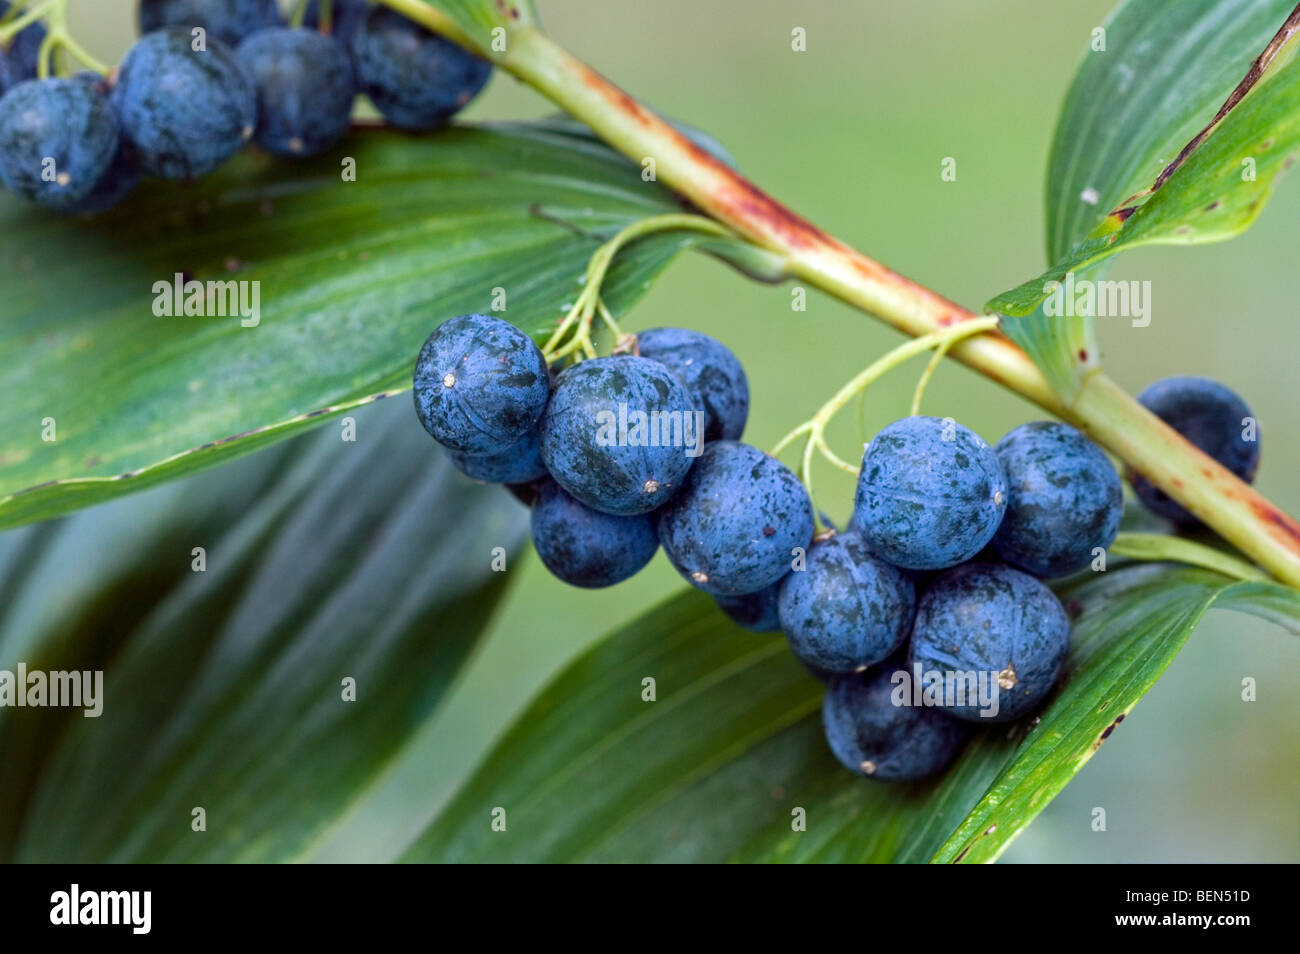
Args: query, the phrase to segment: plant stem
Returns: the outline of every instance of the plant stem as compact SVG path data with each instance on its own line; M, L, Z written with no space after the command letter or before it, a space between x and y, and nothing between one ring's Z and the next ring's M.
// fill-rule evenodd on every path
M772 452L772 456L777 456L799 437L806 437L800 459L799 476L809 494L813 496L812 467L814 451L818 451L833 465L851 474L857 474L860 468L843 460L830 447L826 439L825 432L834 415L858 395L864 395L869 386L886 373L912 357L934 347L945 349L957 341L996 327L997 320L994 316L966 322L941 331L922 336L899 346L882 356L848 382L807 421L797 427L779 442ZM821 527L820 511L813 502L816 527Z
M848 382L816 413L809 423L820 442L824 445L823 431L836 413L883 375L912 357L934 347L941 347L965 336L978 334L995 328L998 320L994 317L985 317L945 330L924 335L897 347L878 359ZM858 468L833 458L832 462L851 473L856 473Z
M943 342L936 349L918 381L910 408L910 415L915 416L919 415L924 394L928 384L940 363L955 342L950 339Z
M37 62L38 78L44 79L60 72L55 70L54 54L61 47L88 68L102 75L108 73L108 66L94 57L72 37L68 27L68 0L47 0L43 3L34 4L19 16L12 16L17 7L11 7L4 26L0 27L0 44L4 43L27 26L43 17L47 18L49 26L45 37L38 51Z
M55 53L63 37L67 35L67 0L63 0L48 8L48 30L38 50L37 63L37 74L39 79L45 80L56 70Z
M820 230L680 134L657 115L530 25L510 30L507 51L490 58L593 129L606 142L635 161L655 157L659 180L747 239L785 259L791 275L873 315L916 338L974 318L973 313L897 273ZM960 342L950 351L955 358L1085 431L1280 579L1300 588L1300 524L1178 435L1097 370L1090 373L1074 401L1064 402L1029 358L1005 337L990 331ZM419 0L381 0L419 23L483 55L487 53L442 13Z
M74 39L65 32L57 42L71 55L82 63L86 67L102 76L108 74L109 66L91 55Z
M15 15L16 7L11 8L5 22L0 28L0 44L5 43L28 26L44 17L53 7L61 3L66 3L68 0L46 0L46 2L34 4L19 15Z
M294 28L298 28L302 27L305 19L306 9L310 0L295 0L288 19L289 25ZM325 18L331 11L321 9L321 26L323 30L326 25ZM328 6L330 0L325 0L325 6Z
M598 312L617 340L623 337L621 330L601 300L601 290L609 269L619 251L639 239L655 233L675 231L692 231L723 238L734 238L734 233L714 220L697 215L681 213L671 213L645 218L627 226L598 248L588 264L583 290L578 299L542 349L549 362L581 351L584 358L596 357L596 352L590 336L592 320Z
M1296 565L1300 528L1294 520L1212 458L1200 452L1102 373L1087 377L1072 410L1093 437L1263 567L1291 586L1300 586Z

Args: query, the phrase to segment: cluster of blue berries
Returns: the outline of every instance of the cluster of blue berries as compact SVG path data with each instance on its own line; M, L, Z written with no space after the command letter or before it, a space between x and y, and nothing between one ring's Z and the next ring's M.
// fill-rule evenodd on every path
M799 480L781 462L740 441L748 416L748 382L738 359L716 339L684 328L659 328L640 333L632 352L584 361L554 373L533 340L505 321L482 315L464 315L442 324L425 342L413 373L416 411L426 430L449 450L456 465L474 479L515 485L532 505L532 532L538 555L553 574L578 587L604 587L625 580L643 568L662 545L671 562L691 583L719 597L738 597L772 586L788 571L792 551L809 545L814 528L811 500Z
M581 587L609 586L638 573L661 547L685 580L710 594L734 621L754 631L783 631L798 659L828 684L822 712L831 750L849 769L881 780L910 780L937 772L957 754L973 722L1019 720L1039 707L1059 679L1071 635L1067 613L1043 581L1086 569L1115 540L1124 508L1120 476L1105 454L1074 427L1054 422L1032 422L1013 429L994 448L952 419L914 416L887 425L864 450L851 521L845 531L816 533L812 502L798 478L776 459L741 441L750 401L745 373L734 355L716 339L687 329L658 328L640 334L630 352L581 362L556 373L530 338L499 318L468 314L445 323L427 339L414 370L418 418L464 472L478 480L510 484L532 508L532 536L543 563L559 578ZM1142 396L1146 405L1244 478L1253 476L1259 445L1244 446L1239 431L1250 414L1235 395L1213 382L1180 377L1155 385ZM1174 519L1181 517L1135 479L1142 500Z
M387 8L356 0L333 0L327 23L319 0L307 7L303 27L288 27L275 0L142 0L139 12L142 35L119 66L106 77L93 73L38 79L38 54L46 29L37 22L18 32L0 58L0 181L12 192L57 212L72 214L106 211L129 194L143 176L187 180L211 173L250 140L276 156L306 157L331 149L347 131L356 95L364 92L391 125L424 132L443 125L481 90L490 75L491 65ZM9 6L0 0L0 16Z
M1119 475L1103 452L1070 425L1035 421L1012 430L994 448L954 420L915 416L888 424L865 448L848 530L812 544L804 571L790 573L775 596L776 620L799 659L829 682L823 706L824 727L832 752L851 770L882 780L911 780L940 770L957 754L972 723L1017 720L1039 706L1059 679L1069 642L1070 622L1055 594L1040 580L1081 570L1116 537L1124 503Z

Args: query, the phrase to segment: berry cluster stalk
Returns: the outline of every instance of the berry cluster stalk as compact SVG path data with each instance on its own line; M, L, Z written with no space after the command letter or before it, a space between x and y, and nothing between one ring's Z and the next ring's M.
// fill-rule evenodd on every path
M102 75L107 73L108 67L90 54L72 36L68 27L68 0L44 0L24 8L12 3L5 15L0 18L0 47L4 46L26 27L43 19L47 21L48 29L37 56L38 76L43 79L56 74L53 59L55 51L62 48L89 69Z
M599 248L589 262L582 293L542 349L548 363L577 354L582 358L595 358L596 352L591 337L591 326L597 312L615 337L616 346L621 346L625 336L601 299L603 282L617 253L628 244L655 232L676 231L694 231L721 238L734 238L734 233L714 220L699 216L679 213L661 215L641 220L626 227Z
M673 129L667 122L530 25L510 29L505 53L484 51L443 13L421 0L380 0L389 7L487 57L591 127L606 142L635 161L654 156L660 180L752 242L783 257L789 274L918 338L975 318L975 314L897 273L815 227ZM1098 370L1089 371L1077 395L1068 402L1058 395L1030 359L1004 336L990 330L955 343L949 354L1089 434L1280 580L1300 588L1300 524L1179 435Z

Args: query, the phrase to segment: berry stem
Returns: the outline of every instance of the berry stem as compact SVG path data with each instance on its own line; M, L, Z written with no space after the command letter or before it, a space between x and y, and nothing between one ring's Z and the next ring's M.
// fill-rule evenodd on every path
M19 12L20 8L16 6L10 8L0 29L0 45L3 45L28 26L44 17L56 6L62 4L66 7L67 0L45 0Z
M109 66L91 55L65 31L57 36L56 44L64 49L86 67L102 76L108 74Z
M1108 554L1141 561L1160 562L1176 562L1205 568L1230 577L1250 582L1268 582L1269 578L1253 566L1214 548L1183 538L1169 535L1138 533L1120 533L1107 550Z
M586 358L597 357L591 337L591 323L598 312L617 340L625 337L601 298L603 283L618 252L630 244L651 234L674 231L691 231L724 238L734 238L734 232L715 221L701 216L681 213L673 213L642 219L626 227L598 248L591 258L584 279L583 292L542 349L548 363L580 353Z
M623 340L626 336L617 323L605 302L602 298L598 298L597 303L598 311L603 322L610 331L617 343Z
M920 412L920 408L926 388L941 361L950 349L955 339L948 339L941 343L936 349L918 381L913 397L909 412L910 416L917 416Z
M299 28L303 26L307 7L310 0L296 0L288 20L289 25L294 28ZM320 23L322 32L327 32L326 25L331 0L323 0L322 8L320 12Z
M654 156L659 180L749 241L782 257L792 275L880 319L915 338L975 319L975 314L905 277L820 230L675 130L670 124L529 24L510 29L505 52L488 51L444 13L419 0L380 0L420 24L488 58L534 88L588 126L607 143L635 161ZM989 330L956 343L950 351L954 357L1089 434L1281 580L1300 589L1300 524L1177 434L1094 367L1087 370L1078 393L1066 402L1024 352L1004 337Z
M55 70L54 56L60 41L60 33L66 34L67 7L66 0L49 8L48 15L48 31L39 48L37 58L37 74L39 79L47 79Z
M0 44L9 38L10 31L16 32L43 16L48 19L48 31L38 51L37 62L37 78L45 79L58 74L54 58L60 47L84 65L102 76L108 72L109 67L88 53L72 36L68 27L68 0L48 0L43 4L35 5L22 16L0 28Z
M997 320L994 316L970 321L913 340L900 345L878 359L843 386L814 416L781 439L771 453L775 457L801 436L805 438L801 454L798 474L810 496L813 496L812 473L813 454L816 450L833 465L855 476L860 468L843 460L829 447L825 433L834 415L857 396L865 394L868 387L886 373L912 357L932 347L937 347L939 356L956 341L996 327ZM820 511L814 503L814 519L816 528L822 527Z
M859 468L841 459L830 448L826 440L825 432L835 414L882 376L912 357L931 348L947 349L961 339L996 328L998 318L990 316L976 319L905 342L879 358L848 382L820 408L812 418L801 424L779 442L772 452L774 457L800 436L807 436L803 466L808 467L813 446L819 450L830 463L851 474L857 474ZM805 472L805 484L812 491Z

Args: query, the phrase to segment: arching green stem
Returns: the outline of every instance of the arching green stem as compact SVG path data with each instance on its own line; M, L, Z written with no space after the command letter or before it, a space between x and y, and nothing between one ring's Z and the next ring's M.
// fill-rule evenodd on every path
M295 0L288 21L291 27L302 27L305 20L306 10L310 0ZM332 17L331 0L323 0L320 12L320 22L323 31L327 32L326 27L327 19ZM332 19L328 19L328 22L332 28Z
M936 349L918 381L910 408L910 416L917 416L920 412L920 408L926 388L939 364L954 343L954 339L949 339L940 344Z
M55 74L55 54L61 48L88 68L102 75L107 74L108 66L91 55L72 37L68 25L68 0L46 0L46 2L34 4L20 15L0 27L0 44L4 43L30 24L45 17L48 22L48 29L37 55L37 76L43 79Z
M14 36L33 23L43 18L54 8L58 6L66 7L67 0L44 0L44 2L36 3L25 9L12 5L4 18L0 18L0 44L5 44Z
M805 438L800 460L799 475L810 495L812 491L812 465L814 451L818 451L833 465L850 474L857 474L859 467L842 460L830 447L825 436L827 428L835 415L857 396L864 395L869 386L889 371L911 358L931 348L946 350L959 340L997 328L997 318L990 317L971 321L906 342L882 356L844 385L810 418L781 439L771 453L775 457L801 437Z
M601 288L617 253L632 243L651 234L679 231L691 231L719 237L734 238L734 232L715 221L701 216L682 213L672 213L645 218L627 226L606 242L593 254L586 273L583 290L542 350L549 362L580 354L584 358L596 357L596 352L591 337L591 324L597 313L614 335L616 342L626 337L601 299Z

